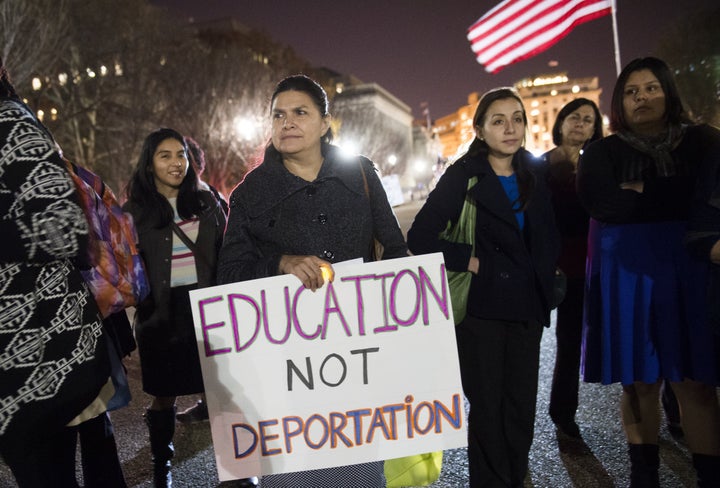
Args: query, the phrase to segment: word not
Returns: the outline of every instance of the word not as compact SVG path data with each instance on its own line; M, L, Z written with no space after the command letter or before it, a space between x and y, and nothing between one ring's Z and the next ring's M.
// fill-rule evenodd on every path
M327 386L334 387L341 385L344 381L347 375L347 364L341 355L334 353L330 353L323 361L319 370L321 382ZM306 375L299 369L291 359L287 360L287 387L288 391L293 391L293 371L309 390L314 390L314 378L311 357L306 357ZM349 353L353 355L362 354L362 362L363 384L368 384L368 379L367 354L371 352L379 352L380 347L353 350ZM341 371L338 379L334 382L327 379L325 373L327 365L332 358L340 365Z
M297 416L288 416L281 419L260 420L256 427L246 423L237 423L230 425L235 459L246 458L254 453L259 447L261 456L266 457L293 453L296 441L313 450L334 449L341 445L350 448L375 442L378 436L387 441L394 441L414 438L416 434L426 435L432 431L441 435L446 424L453 430L460 430L462 426L462 409L461 394L455 393L452 397L451 409L438 400L426 401L413 405L414 399L413 395L408 395L403 403L380 406L373 409L368 408L341 412L331 412L325 415L315 414L305 419Z
M373 274L342 277L339 282L329 282L318 292L324 292L323 303L319 308L312 311L321 316L321 324L310 325L312 313L307 313L307 305L300 302L306 288L300 284L292 295L288 286L283 287L283 300L276 296L271 302L274 306L284 301L284 330L275 338L270 330L277 330L278 324L270 324L266 289L260 290L259 297L246 294L233 293L199 300L198 307L206 357L230 353L234 350L230 347L213 348L209 338L209 331L229 327L232 332L235 352L246 350L261 337L260 332L270 344L285 344L293 332L305 340L326 339L331 323L340 324L341 330L347 337L352 337L354 333L360 336L368 335L365 319L365 304L366 292L364 285L379 295L382 306L382 325L372 327L372 334L397 331L399 326L407 327L416 324L421 317L422 323L427 326L430 320L430 310L433 302L445 318L449 318L450 304L444 264L440 264L439 284L434 283L429 274L420 265L417 270L405 269L397 273ZM207 316L217 316L222 309L219 304L228 308L222 315L226 320L209 323ZM341 306L336 289L341 289L343 298L349 296L353 299ZM409 316L401 316L400 303L405 308L410 308ZM244 338L240 331L248 328L252 331ZM303 309L303 322L298 313L299 308ZM356 323L349 320L350 316L356 317ZM276 317L281 314L272 307Z

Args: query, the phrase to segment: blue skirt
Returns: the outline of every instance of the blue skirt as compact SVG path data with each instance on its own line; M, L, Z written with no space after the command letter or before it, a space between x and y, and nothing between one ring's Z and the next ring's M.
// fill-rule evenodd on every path
M720 351L718 337L711 332L707 319L706 285L708 265L690 256L683 245L686 224L679 222L668 222L618 225L604 224L591 220L588 242L581 370L585 382L630 384L634 382L654 383L662 378L672 381L691 379L712 385L720 385L718 366Z

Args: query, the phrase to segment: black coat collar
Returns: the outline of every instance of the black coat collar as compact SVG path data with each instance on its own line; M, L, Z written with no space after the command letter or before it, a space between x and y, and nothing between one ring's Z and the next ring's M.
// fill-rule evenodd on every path
M473 176L477 176L478 182L470 191L471 197L475 199L478 204L519 230L519 226L510 202L500 180L495 173L485 155L478 155L476 156L465 156L466 166L469 177ZM514 157L522 158L526 161L533 156L524 149L520 149L519 153ZM518 164L525 164L521 162Z
M256 168L247 175L245 179L233 192L231 199L231 206L236 200L242 204L250 217L256 217L270 210L290 196L298 192L303 191L309 186L333 179L337 180L341 183L350 191L360 195L365 194L365 188L360 168L373 165L370 161L363 157L345 157L341 155L336 147L328 145L324 147L324 161L315 181L311 182L302 179L294 175L287 170L280 159L266 159Z

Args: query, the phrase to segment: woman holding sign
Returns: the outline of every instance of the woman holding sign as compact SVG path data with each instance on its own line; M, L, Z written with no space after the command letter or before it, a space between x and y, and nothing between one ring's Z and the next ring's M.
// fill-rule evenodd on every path
M555 266L559 250L559 238L545 178L536 174L540 164L522 147L527 126L527 117L520 97L513 88L499 88L486 93L479 102L473 121L476 136L467 153L447 170L416 217L408 235L409 249L416 254L443 252L447 270L472 273L466 317L458 324L456 331L463 388L471 406L468 422L468 451L471 487L490 486L521 487L527 471L529 450L532 443L538 379L540 341L543 327L549 324ZM450 222L457 222L467 199L476 209L474 245L456 243L438 238ZM468 189L469 179L476 177L478 182Z
M307 76L297 75L283 79L277 86L271 100L272 136L261 164L250 173L231 195L229 220L218 264L218 282L229 283L292 273L309 289L316 290L333 277L333 263L359 258L367 261L373 259L374 239L384 246L383 258L407 257L407 246L372 162L362 157L343 158L336 147L331 145L330 117L327 97L323 88ZM349 486L380 487L385 485L382 461L350 466L266 476L262 479L262 488L283 487L326 487Z
M138 305L135 318L135 330L141 362L143 390L154 397L145 417L149 428L155 486L171 486L170 460L174 454L173 439L175 427L175 401L177 396L202 393L204 389L188 293L192 289L214 285L217 257L226 220L225 214L212 194L198 188L198 179L192 165L188 164L186 143L182 135L171 129L163 128L150 133L144 142L138 162L128 186L125 209L132 214L138 229L139 247L146 267L152 294Z

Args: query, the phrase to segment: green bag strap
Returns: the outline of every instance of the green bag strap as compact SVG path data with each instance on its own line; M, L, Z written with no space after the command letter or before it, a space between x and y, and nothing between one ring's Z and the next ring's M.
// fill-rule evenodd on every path
M453 242L472 245L472 254L474 257L475 247L475 232L477 208L475 203L468 193L471 188L476 184L478 180L477 175L469 178L463 206L457 222L453 226L452 222L448 222L447 228L441 233L440 238Z

